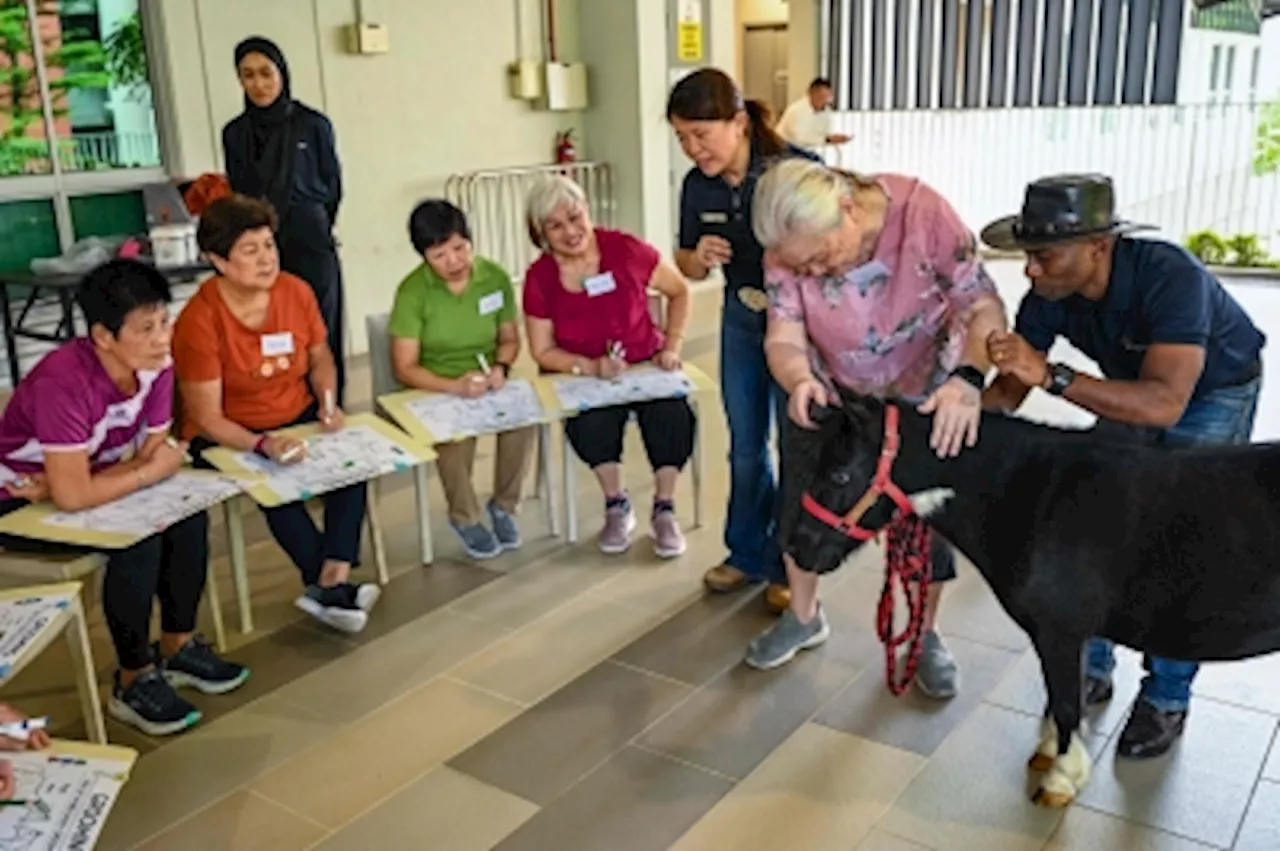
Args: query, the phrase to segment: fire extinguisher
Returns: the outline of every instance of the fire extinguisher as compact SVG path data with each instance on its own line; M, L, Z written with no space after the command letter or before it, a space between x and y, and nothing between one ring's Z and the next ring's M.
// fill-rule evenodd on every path
M555 156L557 164L564 164L576 162L577 157L576 147L572 138L572 129L560 133L556 135L556 147Z

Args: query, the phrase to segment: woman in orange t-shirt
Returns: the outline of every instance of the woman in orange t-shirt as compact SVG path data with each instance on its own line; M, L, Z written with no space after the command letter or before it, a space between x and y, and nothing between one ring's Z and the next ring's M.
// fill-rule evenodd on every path
M336 405L337 369L314 292L305 281L281 271L274 235L278 219L268 203L234 195L212 203L201 218L197 239L219 274L204 283L179 316L174 332L173 351L184 415L184 432L195 455L214 444L258 454L280 464L297 463L305 457L305 443L269 433L282 427L319 421L327 432L343 428L343 413ZM302 502L264 510L270 531L300 570L305 589L294 605L322 622L345 632L361 631L381 590L375 584L352 586L349 578L352 565L357 562L366 504L366 485L362 483L325 494L324 531L318 531Z

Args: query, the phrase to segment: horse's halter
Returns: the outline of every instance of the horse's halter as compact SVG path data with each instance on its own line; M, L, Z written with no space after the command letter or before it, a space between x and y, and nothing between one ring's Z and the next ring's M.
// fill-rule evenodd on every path
M900 437L898 428L900 411L893 405L886 405L883 443L874 476L868 489L843 517L817 502L808 491L803 494L801 504L805 511L827 526L856 541L865 542L876 537L877 531L868 530L858 525L862 518L875 504L881 496L888 496L905 515L914 515L915 510L906 494L891 478L892 469L897 457L900 445Z

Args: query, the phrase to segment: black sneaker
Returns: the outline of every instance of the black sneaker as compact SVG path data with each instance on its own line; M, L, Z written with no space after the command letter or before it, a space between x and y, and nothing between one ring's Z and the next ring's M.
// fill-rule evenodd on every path
M154 670L140 676L127 689L121 688L119 672L116 672L112 695L108 703L108 711L111 716L138 729L151 736L166 736L182 732L196 725L202 718L200 711L179 696L159 672Z
M1117 756L1135 760L1156 758L1166 753L1183 734L1187 717L1187 711L1162 711L1139 697L1122 732L1117 747Z
M295 606L326 625L343 632L360 633L368 623L368 612L361 606L361 601L371 606L373 602L361 599L360 590L348 583L328 588L312 585L308 586L302 595L295 600Z
M166 681L174 688L192 687L205 694L218 695L227 693L244 684L250 676L249 669L221 658L215 653L211 645L198 635L187 643L175 656L160 661L158 668ZM155 658L160 659L159 646L152 647Z

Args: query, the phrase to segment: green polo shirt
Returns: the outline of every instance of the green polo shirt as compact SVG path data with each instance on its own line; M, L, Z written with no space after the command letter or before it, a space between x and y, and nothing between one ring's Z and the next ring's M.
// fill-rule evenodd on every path
M399 284L387 329L393 338L416 339L420 344L420 365L438 376L452 380L480 367L477 355L483 354L490 366L494 365L498 344L498 332L501 325L515 321L518 314L510 276L498 264L477 256L468 286L459 294L454 295L443 280L424 262Z

